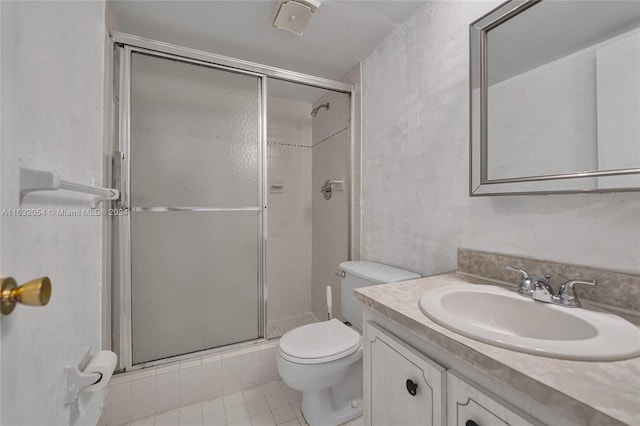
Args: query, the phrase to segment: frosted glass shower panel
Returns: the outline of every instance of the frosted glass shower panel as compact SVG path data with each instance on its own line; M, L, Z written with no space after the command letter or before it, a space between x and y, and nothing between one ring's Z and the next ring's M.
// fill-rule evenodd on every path
M242 212L132 212L132 343L133 364L137 364L258 338L258 224L258 211Z
M261 101L260 78L254 75L168 58L133 52L131 60L131 74L129 162L130 169L131 331L131 349L133 365L224 346L260 337L262 240L261 171Z
M258 173L260 106L259 77L140 53L132 53L131 82L131 201L131 206L156 207L192 206L240 207L255 206L258 202Z

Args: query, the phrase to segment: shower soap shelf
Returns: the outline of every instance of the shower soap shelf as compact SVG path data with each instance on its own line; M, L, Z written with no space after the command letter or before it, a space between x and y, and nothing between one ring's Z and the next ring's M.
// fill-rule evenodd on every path
M19 185L20 187L20 203L28 193L36 191L59 190L60 189L95 195L98 197L94 200L94 205L106 200L116 200L120 197L120 193L117 189L86 185L68 181L60 178L58 174L54 172L31 169L20 167Z

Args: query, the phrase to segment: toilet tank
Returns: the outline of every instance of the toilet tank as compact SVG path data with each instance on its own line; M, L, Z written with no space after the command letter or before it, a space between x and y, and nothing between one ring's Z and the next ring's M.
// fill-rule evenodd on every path
M357 330L362 330L362 305L353 298L353 290L357 288L380 284L397 282L420 278L420 275L401 269L378 263L366 261L349 261L339 264L340 271L344 272L341 282L341 293L342 313L343 317L353 325Z

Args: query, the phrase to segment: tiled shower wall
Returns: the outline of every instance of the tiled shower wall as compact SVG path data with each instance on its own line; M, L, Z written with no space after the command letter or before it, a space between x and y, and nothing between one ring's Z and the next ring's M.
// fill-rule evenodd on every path
M347 94L335 92L328 92L314 103L314 107L329 101L330 110L321 109L313 120L313 172L311 193L313 209L313 218L312 311L318 319L327 319L326 296L326 286L331 285L333 296L333 316L341 316L340 280L334 273L338 271L338 265L348 259L348 205L349 169L348 165L350 132L349 126L350 112L350 100ZM335 187L330 200L325 200L319 190L326 179L344 181L343 191Z
M268 199L267 254L267 310L268 322L294 316L299 316L311 310L311 251L312 225L311 176L312 132L311 105L304 103L269 97L268 102Z

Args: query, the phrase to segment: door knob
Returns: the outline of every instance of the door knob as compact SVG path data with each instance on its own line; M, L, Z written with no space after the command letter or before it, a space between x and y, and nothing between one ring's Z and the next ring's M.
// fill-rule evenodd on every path
M51 283L48 277L37 278L18 287L16 280L11 277L5 278L0 278L0 313L3 315L8 315L14 310L16 303L20 303L33 306L44 306L49 302L51 295Z

